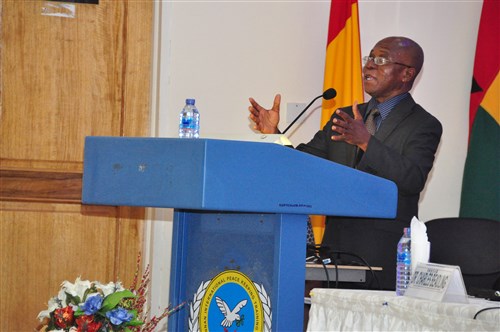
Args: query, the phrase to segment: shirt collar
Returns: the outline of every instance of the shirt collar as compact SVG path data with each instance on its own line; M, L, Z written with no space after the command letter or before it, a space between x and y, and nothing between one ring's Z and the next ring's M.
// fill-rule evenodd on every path
M377 107L380 113L380 115L383 121L388 116L391 111L397 104L410 95L408 92L405 92L381 103L379 103L374 99L376 98L371 98L369 102L368 103L367 110L366 114L368 114L370 110L376 107Z

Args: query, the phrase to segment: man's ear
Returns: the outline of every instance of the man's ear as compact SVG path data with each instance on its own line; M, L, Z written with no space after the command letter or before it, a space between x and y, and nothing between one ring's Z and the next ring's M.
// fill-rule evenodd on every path
M412 67L408 67L404 69L403 78L403 82L409 82L413 80L415 78L416 74L416 69Z

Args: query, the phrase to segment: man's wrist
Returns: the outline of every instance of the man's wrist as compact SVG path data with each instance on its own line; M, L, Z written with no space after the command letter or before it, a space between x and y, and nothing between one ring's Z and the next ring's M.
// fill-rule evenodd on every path
M365 152L368 148L369 143L371 139L374 136L370 135L369 136L368 140L359 144L358 145L359 148Z

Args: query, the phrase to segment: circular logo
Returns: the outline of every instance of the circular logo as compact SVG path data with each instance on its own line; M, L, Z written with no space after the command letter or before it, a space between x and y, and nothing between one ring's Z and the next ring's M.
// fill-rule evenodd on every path
M227 270L219 274L210 281L201 300L199 314L199 329L201 332L210 331L220 331L221 327L225 331L263 331L264 321L263 312L263 308L259 293L254 284L247 276L240 272L233 270Z

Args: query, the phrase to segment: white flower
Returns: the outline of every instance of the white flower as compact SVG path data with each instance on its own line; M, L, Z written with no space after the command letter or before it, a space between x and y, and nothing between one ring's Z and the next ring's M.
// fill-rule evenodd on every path
M60 289L56 298L52 298L59 303L56 303L61 305L58 307L62 308L67 306L67 297L66 292L62 289ZM50 300L49 302L49 309L50 307Z
M37 318L41 321L45 318L49 318L50 316L50 312L51 312L58 308L62 308L67 305L65 303L65 301L61 306L60 303L60 299L55 297L52 297L48 302L48 309L46 310L44 310L39 313Z
M42 311L38 314L37 319L40 319L38 320L42 321L46 318L49 318L50 316L50 314L51 310L46 310Z
M95 282L95 284L97 288L102 290L103 294L103 297L105 297L117 291L121 291L125 289L123 287L121 283L122 282L113 283L115 282L110 282L107 284L102 284L98 282Z
M62 292L66 292L72 295L73 296L78 296L82 301L85 291L91 287L91 282L87 280L82 281L79 276L75 281L74 285L68 281L64 281L61 286L61 290Z

